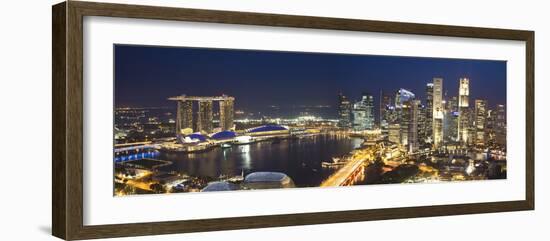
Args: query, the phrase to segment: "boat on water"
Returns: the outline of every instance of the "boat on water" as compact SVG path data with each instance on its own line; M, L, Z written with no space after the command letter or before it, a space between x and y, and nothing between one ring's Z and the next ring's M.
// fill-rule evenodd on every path
M221 143L221 148L225 149L230 148L233 146L229 143L223 143L222 145Z

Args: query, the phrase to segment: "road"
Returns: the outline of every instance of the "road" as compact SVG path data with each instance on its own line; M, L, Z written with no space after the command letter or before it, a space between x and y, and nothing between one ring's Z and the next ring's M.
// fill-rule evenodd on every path
M374 160L374 153L372 148L368 148L361 150L356 150L352 156L346 164L335 173L321 183L320 187L330 187L341 186L346 184L350 178L354 178L359 170L363 168L366 161L370 161Z

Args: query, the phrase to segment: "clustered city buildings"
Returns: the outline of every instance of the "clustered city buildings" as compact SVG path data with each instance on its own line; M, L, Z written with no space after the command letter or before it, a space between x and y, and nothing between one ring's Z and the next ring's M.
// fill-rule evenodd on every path
M411 91L401 88L392 94L380 90L379 122L376 126L374 111L374 96L368 93L363 93L360 100L354 103L341 93L338 97L338 127L347 128L357 132L366 131L380 128L383 138L406 148L411 154L422 148L429 148L434 150L449 151L466 147L487 147L493 145L506 147L506 119L505 106L498 103L494 109L490 109L486 99L476 99L472 101L470 95L470 79L461 77L458 82L459 86L458 96L448 96L443 87L443 78L433 78L432 82L426 84L425 101L420 99Z

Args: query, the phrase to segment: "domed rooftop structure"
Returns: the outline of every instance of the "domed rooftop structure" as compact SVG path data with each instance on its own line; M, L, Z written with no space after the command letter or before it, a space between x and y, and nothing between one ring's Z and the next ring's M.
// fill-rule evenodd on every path
M252 128L246 130L246 132L250 133L261 132L278 131L282 131L289 130L289 128L284 126L278 125L265 125L261 126Z
M181 142L184 143L201 142L203 142L207 140L206 136L203 135L199 133L193 133L181 138Z
M203 192L222 191L227 191L236 190L240 189L239 185L238 185L224 181L220 181L218 182L212 182L208 184L205 188L200 191Z
M221 131L213 134L212 133L211 138L216 140L231 139L236 137L236 133L232 131L226 130L225 131Z
M249 189L261 189L282 188L288 188L295 187L293 180L285 174L280 172L254 172L247 175L244 180L244 186Z

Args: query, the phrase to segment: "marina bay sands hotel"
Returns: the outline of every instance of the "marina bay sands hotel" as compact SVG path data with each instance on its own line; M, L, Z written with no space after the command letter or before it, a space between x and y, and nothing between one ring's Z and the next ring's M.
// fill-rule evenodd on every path
M233 128L234 118L234 102L235 98L227 95L217 96L192 96L182 95L180 96L170 97L169 100L177 101L177 112L176 129L178 134L184 129L188 128L193 129L194 132L201 132L212 133L214 128L213 124L214 120L214 102L218 102L219 106L219 126L221 130L228 130ZM196 122L194 122L195 116L196 118Z

